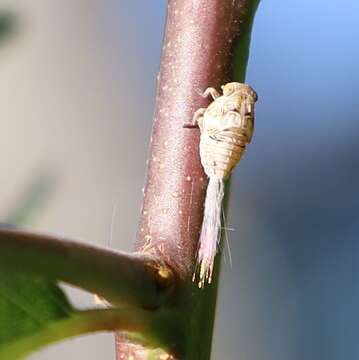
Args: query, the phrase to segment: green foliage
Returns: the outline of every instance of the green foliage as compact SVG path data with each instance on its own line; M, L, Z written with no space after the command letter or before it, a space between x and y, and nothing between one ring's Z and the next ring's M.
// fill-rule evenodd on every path
M60 288L55 284L46 280L29 278L28 276L17 274L10 274L6 272L0 272L0 347L17 338L37 331L45 326L50 322L70 316L73 311L73 309Z
M30 278L24 275L1 272L0 278L0 346L20 336L25 336L44 327L48 322L64 318L71 315L73 309L60 288L55 284L46 280Z
M141 342L154 347L160 347L166 343L173 342L173 338L167 339L170 335L177 336L176 332L168 331L166 324L173 324L173 312L152 312L133 307L126 307L118 309L95 309L83 311L78 311L71 305L60 287L51 281L17 273L2 271L0 275L0 359L12 360L23 359L29 354L51 343L82 334L100 331L110 331L123 330Z
M5 348L11 344L25 337L44 330L48 324L70 316L74 311L61 289L54 283L50 281L41 279L31 278L23 274L0 272L0 349Z
M4 13L0 13L0 45L5 39L6 41L8 37L14 33L15 25L15 17L12 13L8 13L2 12Z

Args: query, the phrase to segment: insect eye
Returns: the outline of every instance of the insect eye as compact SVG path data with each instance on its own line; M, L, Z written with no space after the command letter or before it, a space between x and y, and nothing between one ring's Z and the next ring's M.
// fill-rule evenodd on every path
M224 95L227 96L234 92L233 86L232 84L228 84L224 86L223 91Z

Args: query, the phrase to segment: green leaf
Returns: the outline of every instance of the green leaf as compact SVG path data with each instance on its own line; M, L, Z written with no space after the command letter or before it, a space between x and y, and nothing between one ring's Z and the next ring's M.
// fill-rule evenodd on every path
M32 352L52 343L70 337L82 334L100 331L111 331L122 330L136 335L139 340L157 346L162 344L155 334L159 324L168 317L161 314L156 318L153 312L131 307L116 309L107 309L79 311L72 306L59 286L52 281L23 274L3 271L0 274L0 359L12 360L22 359Z
M33 278L20 274L5 272L0 272L0 349L12 342L42 330L50 323L62 319L69 317L74 311L62 290L54 283L50 281L38 278Z

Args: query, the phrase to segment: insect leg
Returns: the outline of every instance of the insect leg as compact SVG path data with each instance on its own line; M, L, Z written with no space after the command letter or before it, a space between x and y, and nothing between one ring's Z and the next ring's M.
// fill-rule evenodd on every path
M199 108L194 114L191 122L190 123L186 123L182 126L185 128L198 128L199 126L199 124L202 120L204 114L207 109L205 108Z
M221 96L218 91L214 88L212 87L210 87L206 89L202 95L204 97L208 97L210 94L214 100L215 99Z

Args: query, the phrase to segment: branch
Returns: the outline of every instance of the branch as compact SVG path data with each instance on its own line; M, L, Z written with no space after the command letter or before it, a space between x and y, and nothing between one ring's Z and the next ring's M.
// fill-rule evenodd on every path
M208 105L208 101L200 95L209 86L217 88L233 79L233 68L235 48L240 44L241 68L237 73L235 80L243 81L248 54L250 27L258 0L236 0L232 1L214 0L169 0L166 29L160 70L152 139L149 158L148 173L144 194L143 205L136 245L136 249L144 253L156 254L166 261L179 275L182 279L192 278L194 260L203 212L203 205L207 183L207 179L200 162L199 151L199 131L182 127L186 123L190 123L194 113L197 109Z
M0 270L19 271L34 275L63 281L100 295L113 304L129 303L147 308L156 308L166 300L174 285L174 278L172 272L162 261L150 256L135 254L134 255L112 251L54 237L23 232L14 230L0 229Z
M183 312L190 323L186 339L182 339L187 345L186 359L209 359L216 301L218 274L218 258L216 263L217 269L213 284L199 293L190 282L193 273L198 239L202 221L203 209L207 180L202 168L199 155L199 130L187 129L182 126L191 122L194 111L209 104L200 94L209 86L219 89L221 85L231 81L244 81L252 22L259 0L169 0L165 34L160 68L146 184L138 233L135 248L142 253L158 256L174 270L185 286L189 287L188 301ZM117 340L117 359L131 359L146 359L146 351L120 336ZM233 72L235 62L237 71Z

